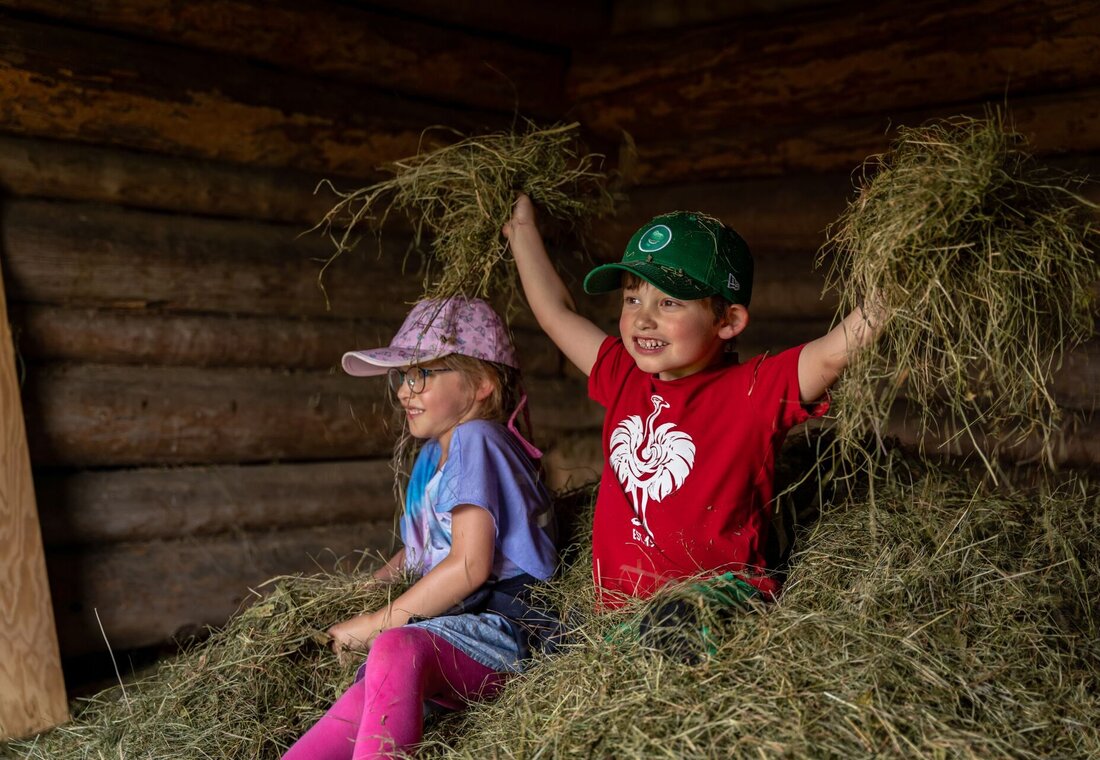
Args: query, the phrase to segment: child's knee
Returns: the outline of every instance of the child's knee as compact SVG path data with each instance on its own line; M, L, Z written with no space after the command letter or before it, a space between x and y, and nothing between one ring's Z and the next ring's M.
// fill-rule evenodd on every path
M368 681L385 677L396 669L406 674L420 671L434 654L432 636L420 628L404 626L383 631L375 638L367 658L365 677Z

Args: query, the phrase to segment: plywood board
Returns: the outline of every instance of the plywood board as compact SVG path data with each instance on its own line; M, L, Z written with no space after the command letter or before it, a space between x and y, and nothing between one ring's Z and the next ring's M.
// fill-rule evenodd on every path
M68 711L42 542L35 500L11 333L8 325L2 273L0 273L0 738L25 736L68 720Z

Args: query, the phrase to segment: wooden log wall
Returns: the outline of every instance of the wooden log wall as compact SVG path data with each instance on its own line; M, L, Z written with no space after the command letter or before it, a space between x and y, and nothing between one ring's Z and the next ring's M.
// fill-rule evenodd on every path
M333 248L318 234L305 234L337 199L314 189L321 177L349 190L380 176L378 166L461 132L506 127L517 115L554 119L562 112L567 51L558 43L462 29L394 9L252 0L175 6L149 0L80 3L0 1L0 259L22 377L28 436L62 654L70 661L107 651L95 615L115 651L160 644L224 621L266 578L331 566L337 560L371 562L392 546L394 503L388 459L393 438L382 380L349 378L337 369L344 350L387 343L420 289L415 256L404 272L409 236L399 229L334 262L320 290L317 274ZM560 356L528 320L515 328L533 400L533 421L558 485L592 461L592 451L571 452L599 426L598 410L585 405L582 379L564 374Z
M886 150L897 126L958 114L981 115L987 107L1007 106L1018 130L1026 135L1039 159L1080 175L1097 177L1100 161L1100 5L1056 0L1022 4L999 0L862 3L792 0L769 16L750 3L716 4L693 0L638 2L618 1L613 7L616 38L575 52L567 83L575 113L595 135L611 141L629 134L633 149L623 151L622 169L630 171L640 185L630 192L630 205L605 235L620 245L651 215L676 208L700 209L726 220L747 238L757 262L750 327L741 340L746 354L786 347L821 333L836 309L831 293L821 297L823 274L813 266L826 229L853 195L853 174L866 157ZM1066 466L1100 466L1100 421L1096 420L1097 341L1068 357L1055 383L1055 394L1071 415L1057 459ZM900 413L893 429L902 440L914 443L913 432ZM1100 184L1084 189L1093 202L1100 201ZM945 448L952 453L967 453L958 441ZM1026 446L1013 455L1026 459L1031 452ZM695 24L689 28L670 28L669 23Z

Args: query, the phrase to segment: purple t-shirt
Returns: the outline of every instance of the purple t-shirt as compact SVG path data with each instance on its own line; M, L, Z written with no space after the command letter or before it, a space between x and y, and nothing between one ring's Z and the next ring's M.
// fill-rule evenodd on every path
M504 426L486 420L473 420L459 425L453 430L448 458L441 469L438 465L442 449L434 438L423 446L414 464L407 490L405 511L400 522L401 536L406 550L405 566L415 572L426 573L449 554L451 546L451 511L459 505L474 505L487 510L493 518L496 531L492 576L502 580L525 572L541 580L553 575L557 562L551 501L531 460Z

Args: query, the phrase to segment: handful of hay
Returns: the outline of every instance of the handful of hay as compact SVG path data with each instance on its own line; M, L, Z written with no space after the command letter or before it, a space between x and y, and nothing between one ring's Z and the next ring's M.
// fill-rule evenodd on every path
M413 224L415 246L419 246L427 235L432 239L424 279L424 298L444 298L460 294L510 302L515 290L514 265L509 262L501 228L509 220L517 191L527 193L551 219L580 232L591 218L610 213L614 205L600 166L603 156L583 152L578 141L578 123L540 129L531 124L523 134L507 132L468 138L442 148L392 163L393 178L345 194L334 190L342 198L319 225L336 244L337 255L354 247L367 225L378 229L393 211L407 213Z
M916 418L918 438L930 435L947 444L964 437L993 473L994 457L1003 449L1027 444L1035 458L1053 466L1053 452L1062 414L1049 386L1064 353L1091 337L1094 321L1091 288L1099 277L1095 207L1072 191L1073 181L1039 168L1026 153L1023 137L1008 130L999 114L982 120L959 118L901 130L889 153L868 162L858 196L831 229L819 263L832 254L826 287L840 293L842 315L871 297L884 308L885 331L877 344L860 352L837 388L838 438L849 463L867 463L873 451L862 447L869 433L880 442L887 432L892 409L904 398Z

